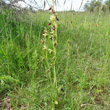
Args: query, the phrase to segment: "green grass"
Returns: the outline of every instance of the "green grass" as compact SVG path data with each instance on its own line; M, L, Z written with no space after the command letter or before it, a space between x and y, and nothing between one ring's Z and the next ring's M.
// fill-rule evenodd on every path
M43 57L43 53L41 39L43 38L42 33L45 27L49 28L48 24L50 15L50 13L39 12L33 14L29 13L25 16L29 18L29 21L24 18L19 16L17 21L12 15L12 11L11 10L7 12L3 11L0 15L0 101L0 105L1 109L5 109L9 103L7 101L8 97L10 100L11 108L15 110L23 109L30 110L53 110L51 109L60 110L108 110L110 106L109 91L110 93L110 83L109 79L110 75L110 39L110 19L108 14L102 15L97 23L98 13L77 13L67 12L57 13L60 20L58 23L58 33L57 56L56 64L57 84L57 89L48 82L48 77L46 73L45 63L42 59ZM53 79L53 72L51 75ZM54 100L55 96L57 100Z

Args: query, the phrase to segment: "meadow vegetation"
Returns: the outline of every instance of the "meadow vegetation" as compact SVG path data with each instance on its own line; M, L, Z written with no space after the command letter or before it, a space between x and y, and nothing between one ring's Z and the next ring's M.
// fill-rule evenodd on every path
M103 12L99 14L100 13L80 12L57 12L59 20L60 21L56 21L57 25L57 41L55 49L56 54L52 55L48 52L45 54L41 40L45 37L42 34L46 26L48 33L51 31L51 27L49 25L48 26L51 12L46 12L40 11L35 13L27 12L24 16L29 19L24 19L23 16L19 16L15 17L14 13L17 11L13 10L2 10L0 14L0 110L6 110L4 109L13 110L109 110L110 108L110 57L110 17L108 13L104 14ZM53 49L52 41L47 38L46 45ZM53 55L55 58L54 67L48 68L47 61L52 64L53 60ZM57 86L54 81L55 75L56 73ZM56 70L54 75L53 68ZM48 54L48 57L45 55Z

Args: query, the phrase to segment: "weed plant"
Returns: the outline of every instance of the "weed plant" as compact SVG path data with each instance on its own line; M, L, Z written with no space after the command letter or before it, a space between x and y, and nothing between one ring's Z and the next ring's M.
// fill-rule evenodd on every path
M30 21L24 19L20 16L16 18L14 14L17 10L3 10L0 14L0 109L6 109L20 110L24 109L29 110L81 110L109 110L109 105L110 101L109 97L110 89L110 83L109 79L110 73L110 63L109 59L110 53L110 24L109 26L110 19L107 14L103 15L101 14L99 19L97 13L77 12L59 12L55 13L53 5L49 12L38 12L34 13L28 12L26 14ZM49 15L51 16L49 21ZM59 19L59 22L55 21Z

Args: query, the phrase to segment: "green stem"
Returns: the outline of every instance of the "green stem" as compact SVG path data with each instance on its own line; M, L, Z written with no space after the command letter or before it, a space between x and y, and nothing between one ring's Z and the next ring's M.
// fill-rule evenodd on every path
M54 0L52 0L53 8L54 10Z
M55 68L56 64L56 47L54 47L54 59L55 57L54 62L54 83L55 87L57 87L57 83L56 74L56 66Z
M46 59L47 69L45 70L47 70L50 82L51 82L51 79L50 68L48 60L48 49L47 49L46 50ZM47 41L45 37L45 41L46 49L47 47L47 43L46 45ZM49 70L49 71L48 72L48 70Z

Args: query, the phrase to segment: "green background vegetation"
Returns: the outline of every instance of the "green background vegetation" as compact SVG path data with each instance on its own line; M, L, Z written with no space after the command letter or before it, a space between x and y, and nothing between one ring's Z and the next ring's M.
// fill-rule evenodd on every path
M58 16L60 20L58 23L58 37L57 52L56 69L58 85L57 90L48 82L48 78L46 74L45 64L43 60L42 61L43 53L41 39L43 38L42 33L45 26L49 29L48 25L50 14L49 12L44 12L40 11L35 13L28 12L24 15L29 19L24 19L22 15L16 17L16 10L2 10L0 14L0 109L3 109L7 108L15 110L52 110L53 104L54 102L54 110L59 110L109 110L110 106L110 79L109 81L110 73L110 26L110 17L108 13L104 14L103 12L98 13L80 12L58 12ZM57 102L52 100L57 95Z

